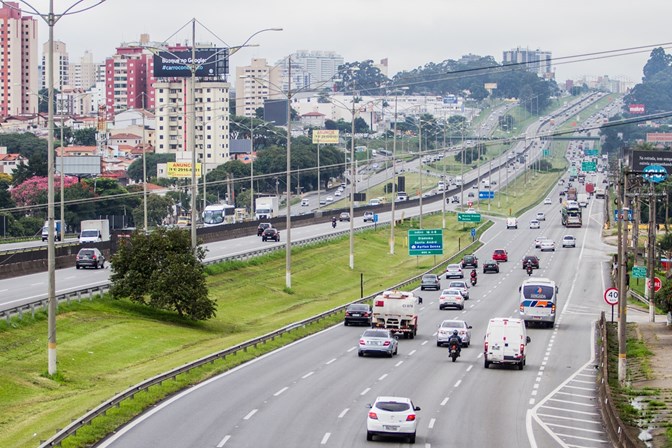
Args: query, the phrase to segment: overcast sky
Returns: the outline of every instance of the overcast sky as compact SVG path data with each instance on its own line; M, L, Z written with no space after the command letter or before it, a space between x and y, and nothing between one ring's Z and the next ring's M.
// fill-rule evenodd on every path
M535 0L413 0L286 0L108 0L101 5L81 14L63 17L55 29L55 39L66 42L71 61L77 61L85 50L92 50L95 60L102 61L122 42L137 41L141 33L149 33L151 40L164 41L177 32L170 44L190 38L190 26L178 32L193 17L203 24L197 26L197 42L213 42L232 46L241 45L253 32L270 27L282 27L285 31L261 33L252 40L258 47L243 49L231 58L231 66L247 65L252 57L266 58L271 63L297 50L332 50L342 55L346 62L371 59L376 62L388 57L390 77L399 71L449 59L458 59L465 54L490 55L501 63L502 51L520 46L551 51L554 58L651 45L659 46L672 41L669 24L672 13L672 0L565 0L561 1ZM628 56L560 64L555 67L557 81L585 76L623 77L639 83L651 49L647 48L642 52ZM28 0L42 12L48 10L48 0ZM61 12L74 0L57 0L55 13ZM40 45L48 40L47 27L43 24L40 29ZM97 0L84 0L83 4L92 4Z

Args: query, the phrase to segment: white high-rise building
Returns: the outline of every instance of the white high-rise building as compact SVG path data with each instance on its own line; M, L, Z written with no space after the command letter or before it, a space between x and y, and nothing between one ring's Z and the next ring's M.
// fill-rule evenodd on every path
M37 42L38 28L36 19L31 16L22 15L18 2L4 2L0 6L0 83L3 87L0 91L0 117L12 115L35 114L38 110L38 91L39 87L37 67L38 63Z
M539 49L534 50L519 47L508 51L503 51L503 65L512 64L522 64L526 70L536 73L541 77L548 78L553 76L552 68L551 64L552 60L552 53L549 51L543 51Z
M62 91L65 86L69 86L69 57L67 52L66 43L59 41L53 41L54 51L54 67L53 71L54 77L54 88ZM43 67L42 88L47 88L48 72L49 74L48 58L49 44L47 41L43 46L42 69Z
M276 99L283 98L284 94L280 91L282 84L281 69L278 67L268 66L266 59L259 59L253 58L248 66L236 67L236 74L235 86L236 96L236 115L250 117L254 116L256 109L264 106L264 101L270 99Z
M195 91L195 113L196 117L195 132L197 162L204 163L206 173L230 160L229 149L229 83L218 81L196 82ZM187 80L181 80L170 82L154 82L156 127L155 146L156 153L175 153L177 161L191 161L191 153L188 149L191 124L188 116L189 108L185 106L191 102Z
M88 89L96 84L96 72L99 64L94 63L92 53L87 50L81 58L79 63L70 63L68 77L70 87Z
M278 61L276 65L282 67L283 85L283 90L287 91L288 83L288 60L291 60L292 68L292 90L299 89L307 90L308 88L319 90L325 87L332 87L330 80L336 76L338 72L338 67L344 63L343 57L333 51L316 51L298 50L287 58Z

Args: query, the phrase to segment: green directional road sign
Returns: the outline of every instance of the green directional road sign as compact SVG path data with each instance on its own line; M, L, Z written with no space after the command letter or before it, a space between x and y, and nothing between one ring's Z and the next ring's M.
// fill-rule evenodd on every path
M543 152L543 156L546 157L550 156L551 152L550 153L550 149L544 149Z
M594 150L585 149L584 152L585 156L598 156L598 152L600 152L596 149L592 149Z
M409 256L430 255L443 255L443 229L424 229L420 230L408 230Z
M458 213L458 222L480 222L481 220L481 214L477 213Z
M596 163L594 162L582 162L582 168L581 166L582 171L587 172L595 172L596 170Z
M633 266L632 271L632 277L635 278L646 278L647 270L645 266Z

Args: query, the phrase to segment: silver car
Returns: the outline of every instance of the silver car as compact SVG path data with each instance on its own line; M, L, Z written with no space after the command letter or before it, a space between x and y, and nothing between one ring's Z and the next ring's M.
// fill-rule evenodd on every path
M456 308L462 310L464 309L464 298L461 291L458 289L444 289L441 294L439 298L439 309L442 310L446 308Z
M464 320L444 320L439 326L437 333L437 346L441 346L448 343L448 341L454 330L457 330L464 347L468 347L470 345L471 337L471 328Z
M564 235L562 239L562 247L576 247L576 239L574 236L570 235Z
M450 264L446 267L446 271L445 273L446 279L454 278L455 277L460 278L464 278L463 272L460 264Z
M362 334L359 340L358 356L362 357L366 354L370 354L374 353L387 355L389 358L398 353L398 340L393 335L391 331L383 329L369 329Z
M459 289L462 293L463 296L465 300L469 300L469 287L465 281L461 280L454 280L449 282L447 288L454 289Z

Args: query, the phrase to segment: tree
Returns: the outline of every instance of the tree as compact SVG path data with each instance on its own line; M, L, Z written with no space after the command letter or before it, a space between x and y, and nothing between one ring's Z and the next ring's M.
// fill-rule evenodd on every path
M4 179L0 179L0 209L5 209L14 207L15 203L11 196L10 191L9 193L10 182L3 178Z
M176 155L174 154L146 154L146 163L147 177L152 178L157 176L157 164L160 163L174 162ZM139 182L143 180L143 161L141 157L132 162L127 171L128 176L135 181Z
M194 320L206 320L216 316L217 303L209 298L202 261L205 255L205 249L199 245L192 251L190 233L181 229L168 229L160 228L147 235L136 231L128 241L121 244L117 252L112 257L111 294L114 299L128 298L133 302L143 304L152 308L176 312L179 316Z
M479 84L475 85L473 85L470 89L470 93L471 91L470 97L477 101L481 101L489 96L489 92L488 91L483 85Z
M83 129L79 129L74 131L74 144L84 146L95 146L97 142L96 141L96 134L97 132L95 128L85 128Z
M148 226L159 226L163 224L166 217L172 214L172 207L174 204L172 198L161 196L154 194L148 194L147 199L147 214ZM144 223L144 200L142 200L138 206L132 210L132 214L135 223Z
M339 66L338 71L339 80L335 84L338 91L354 90L360 92L364 95L373 95L381 93L381 88L390 81L374 64L372 60L350 62Z
M643 82L649 82L658 73L668 68L672 65L672 55L666 54L665 50L661 47L659 47L652 50L650 57L643 69L644 79L643 77Z

